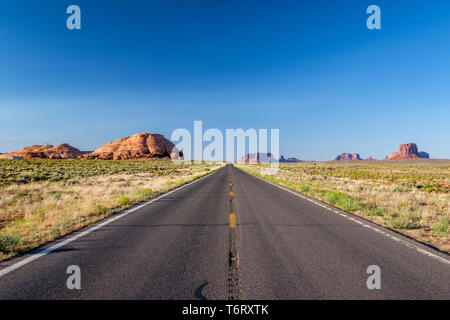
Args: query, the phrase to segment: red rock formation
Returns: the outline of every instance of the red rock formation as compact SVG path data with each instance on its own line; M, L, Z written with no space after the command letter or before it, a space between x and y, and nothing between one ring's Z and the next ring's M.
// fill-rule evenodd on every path
M246 163L250 162L250 156L249 154L245 154L241 159L240 162L244 162Z
M13 156L22 157L26 159L38 158L43 159L47 158L54 159L63 159L74 158L82 155L81 151L69 145L64 143L57 146L49 145L34 145L22 148L18 151L1 155L0 156L1 159L5 159Z
M343 153L339 155L333 160L336 161L342 161L359 160L363 160L358 153L351 154L349 153Z
M301 160L300 160L294 157L291 157L287 159L286 162L291 163L301 163L305 161ZM282 162L281 160L280 158L280 162Z
M271 162L277 161L272 157L271 153L262 153L258 152L256 153L246 154L242 157L240 161L242 162L251 163L257 163L264 162L262 163Z
M399 151L391 154L386 157L386 160L411 159L429 158L429 154L425 152L419 152L418 149L417 145L414 143L409 143L407 144L401 144L399 147Z
M276 162L276 160L272 155L271 153L261 153L256 153L246 154L238 161L242 162L251 163L265 163ZM294 157L288 158L286 159L282 154L277 162L284 163L298 163L305 162Z
M139 133L131 136L123 138L110 142L91 153L80 156L79 158L86 159L99 159L116 160L142 158L155 158L174 157L178 155L173 143L160 134L148 133Z
M46 153L47 157L51 159L64 159L77 157L83 154L82 153L81 151L69 145L69 144L64 143L49 149Z

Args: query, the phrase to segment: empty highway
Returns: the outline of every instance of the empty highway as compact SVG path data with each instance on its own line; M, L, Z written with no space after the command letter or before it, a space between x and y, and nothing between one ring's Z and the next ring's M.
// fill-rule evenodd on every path
M357 217L272 184L229 165L211 174L128 213L116 215L95 229L65 238L71 240L54 250L40 251L0 264L0 299L274 299L450 299L450 266L449 257L416 242ZM81 289L67 289L68 266L78 266L81 273ZM367 289L367 267L376 265L380 270L380 289Z

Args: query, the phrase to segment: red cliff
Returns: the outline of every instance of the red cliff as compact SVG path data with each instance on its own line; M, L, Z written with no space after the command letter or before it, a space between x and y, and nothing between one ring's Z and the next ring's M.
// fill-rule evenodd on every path
M391 154L386 157L386 160L390 160L409 159L414 159L429 158L429 154L425 152L419 152L418 149L417 145L414 143L409 143L407 144L401 144L399 147L399 151Z

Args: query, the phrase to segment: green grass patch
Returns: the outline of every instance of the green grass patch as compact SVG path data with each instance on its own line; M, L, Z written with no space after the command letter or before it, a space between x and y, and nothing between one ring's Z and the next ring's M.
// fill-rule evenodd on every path
M102 215L107 214L109 211L110 210L106 207L102 205L98 204L99 205L96 205L94 209L97 214Z
M448 235L450 230L449 229L449 220L445 218L441 219L436 223L433 226L433 231L436 236L440 237Z
M118 204L122 206L126 206L130 204L131 203L130 198L126 197L120 197L118 200Z
M384 216L388 214L387 210L383 208L376 207L372 207L366 206L364 209L364 214L368 216Z
M6 233L7 234L0 234L0 251L6 254L8 254L14 252L18 245L19 245L21 241L21 237L17 235L14 235Z
M393 216L388 219L389 226L393 228L394 229L410 229L415 226L414 225L407 217L401 216L397 216L395 217Z
M335 191L327 191L325 194L325 200L329 203L341 208L346 211L355 211L361 208L361 204L353 199L347 195L343 193Z
M137 196L139 200L143 201L144 200L150 199L154 197L154 194L152 190L148 188L144 188L144 189L137 190L135 193L135 196Z

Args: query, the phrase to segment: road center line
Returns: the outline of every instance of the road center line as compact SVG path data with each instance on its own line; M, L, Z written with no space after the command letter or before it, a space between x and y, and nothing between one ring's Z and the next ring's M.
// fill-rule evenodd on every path
M229 216L229 224L230 228L234 229L236 226L236 217L235 213L230 213Z

